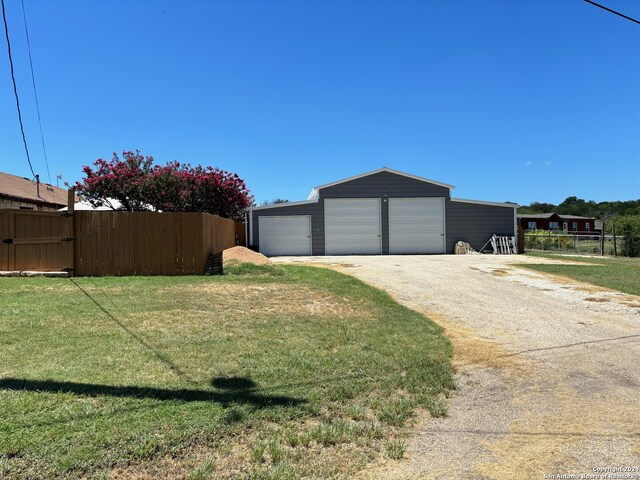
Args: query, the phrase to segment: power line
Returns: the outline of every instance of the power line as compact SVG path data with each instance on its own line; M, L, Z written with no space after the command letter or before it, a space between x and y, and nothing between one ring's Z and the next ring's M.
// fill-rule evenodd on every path
M640 24L640 21L631 17L611 9L603 5L597 3L591 0L584 0L584 1L602 9L609 12L614 14L631 21L635 23Z
M51 179L48 158L44 138L40 112L33 66L29 35L27 25L26 14L24 0L21 0L22 6L24 25L28 50L29 61L33 88L38 120L41 139L47 172L49 183L52 186L52 181ZM55 202L55 190L53 193Z
M8 54L9 59L11 76L13 84L13 89L16 101L19 123L26 155L30 170L33 176L36 177L31 161L28 148L22 120L20 105L14 71L14 67L12 58L10 41L7 21L5 9L5 0L0 0L2 6L2 10Z

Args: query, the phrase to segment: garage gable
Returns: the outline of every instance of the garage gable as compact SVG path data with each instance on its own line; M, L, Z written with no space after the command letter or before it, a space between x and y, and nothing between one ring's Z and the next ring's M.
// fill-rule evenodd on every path
M324 198L364 198L405 197L439 197L450 198L450 193L454 186L425 178L390 169L385 167L377 170L316 187L311 192L308 200L316 200Z

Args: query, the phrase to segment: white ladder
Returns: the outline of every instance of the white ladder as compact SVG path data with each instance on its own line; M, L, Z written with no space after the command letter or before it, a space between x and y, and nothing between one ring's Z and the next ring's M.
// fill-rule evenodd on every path
M516 238L512 236L498 236L494 234L491 238L490 242L493 248L493 254L517 254L517 247Z

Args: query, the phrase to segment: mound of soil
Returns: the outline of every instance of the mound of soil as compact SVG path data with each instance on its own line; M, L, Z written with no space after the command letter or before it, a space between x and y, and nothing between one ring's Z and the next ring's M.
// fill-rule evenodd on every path
M249 263L259 265L268 264L272 261L262 254L241 246L236 246L223 251L223 263L225 264L229 262L244 263Z

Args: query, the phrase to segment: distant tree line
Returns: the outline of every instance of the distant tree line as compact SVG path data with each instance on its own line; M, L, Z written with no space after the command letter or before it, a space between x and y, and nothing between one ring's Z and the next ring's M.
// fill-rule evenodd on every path
M276 198L272 200L266 200L261 203L260 206L265 206L278 204L287 203L290 201L287 199L280 198Z
M557 205L550 203L532 202L530 205L518 207L518 213L556 213L560 215L573 215L597 218L600 219L618 216L616 217L636 216L640 215L640 200L596 202L592 200L587 201L574 196L570 196L561 203Z

